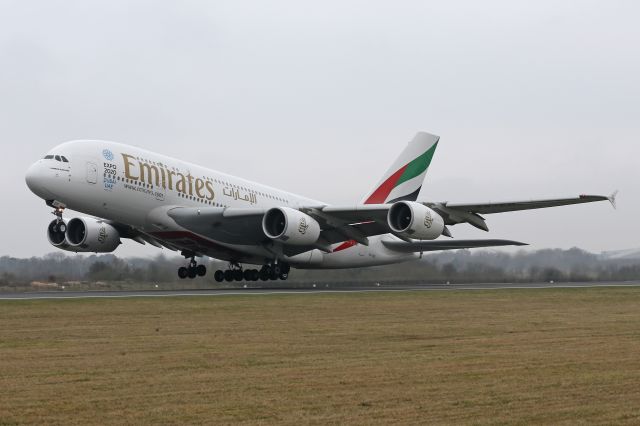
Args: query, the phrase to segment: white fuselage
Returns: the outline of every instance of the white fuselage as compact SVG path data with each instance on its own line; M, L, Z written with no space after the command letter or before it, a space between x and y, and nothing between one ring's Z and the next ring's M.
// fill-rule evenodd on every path
M47 201L54 200L78 212L126 225L182 248L195 240L207 247L205 255L227 261L262 264L272 256L272 252L259 245L241 246L214 241L182 228L165 214L168 210L177 206L188 207L212 207L242 209L267 209L275 207L325 206L321 202L131 146L105 141L73 141L55 147L48 155L54 157L39 160L27 172L27 182L32 191ZM396 240L392 235L369 237L370 245L352 244L335 244L331 253L314 250L286 259L292 266L300 268L348 268L389 264L415 259L418 255L391 251L382 244L382 240Z

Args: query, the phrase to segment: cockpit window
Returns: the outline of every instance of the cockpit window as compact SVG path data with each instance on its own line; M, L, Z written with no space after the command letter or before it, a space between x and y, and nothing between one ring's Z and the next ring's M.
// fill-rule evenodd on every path
M61 156L62 162L66 162L67 163L69 162L67 158L65 156Z
M52 155L47 155L43 158L46 159L52 159L55 157Z
M62 161L59 155L55 155L55 160L60 162Z

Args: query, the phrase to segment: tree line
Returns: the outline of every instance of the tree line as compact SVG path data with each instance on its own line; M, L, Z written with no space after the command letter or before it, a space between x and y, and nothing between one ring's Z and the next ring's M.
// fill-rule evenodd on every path
M412 283L416 282L435 283L496 282L551 282L616 281L640 280L640 258L611 259L575 248L569 250L551 249L510 253L496 251L466 250L427 254L418 261L380 267L322 271L292 269L289 283L335 283L352 284L385 282ZM178 267L186 263L182 257L160 255L153 258L121 258L114 255L70 255L63 253L53 253L45 256L20 259L6 256L0 258L0 286L24 285L34 281L45 282L113 282L164 283L180 282L176 273ZM215 260L199 259L210 271L205 280L213 282L213 270L226 268L226 264Z

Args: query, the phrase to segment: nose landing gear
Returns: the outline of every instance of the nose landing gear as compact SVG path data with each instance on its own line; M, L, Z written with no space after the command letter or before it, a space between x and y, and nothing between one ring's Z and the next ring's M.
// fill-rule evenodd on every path
M56 216L56 220L51 229L54 233L58 233L59 232L63 234L66 232L66 224L63 219L63 217L64 207L60 206L53 206L55 210L51 213Z
M187 278L193 279L197 276L205 276L207 271L205 265L198 265L196 261L195 262L195 257L191 257L188 267L180 267L178 270L178 274L179 278L183 279Z

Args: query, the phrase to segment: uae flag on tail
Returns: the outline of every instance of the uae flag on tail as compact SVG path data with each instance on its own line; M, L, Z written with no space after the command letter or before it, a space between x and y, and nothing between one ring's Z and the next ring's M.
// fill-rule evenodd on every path
M380 204L391 203L402 200L416 201L438 143L440 137L423 132L419 132L396 160L372 192L363 199L363 204Z

